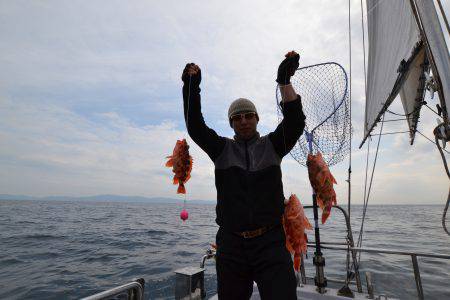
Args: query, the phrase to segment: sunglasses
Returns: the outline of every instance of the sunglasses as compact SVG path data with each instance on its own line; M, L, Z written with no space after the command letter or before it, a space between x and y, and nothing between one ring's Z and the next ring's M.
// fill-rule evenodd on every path
M241 121L244 117L246 120L250 120L253 119L256 115L256 113L254 112L249 112L247 113L237 114L230 117L231 120L234 121Z

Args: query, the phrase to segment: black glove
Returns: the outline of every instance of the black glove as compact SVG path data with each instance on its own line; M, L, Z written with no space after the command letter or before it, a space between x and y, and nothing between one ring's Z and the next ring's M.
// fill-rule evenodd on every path
M276 82L280 84L281 85L285 85L290 84L290 81L291 75L292 77L299 66L299 63L300 55L294 52L295 54L291 56L292 52L288 52L290 53L286 54L286 58L282 61L278 69L277 77Z
M190 83L192 87L196 86L197 88L200 84L201 80L201 71L199 67L193 63L187 63L183 71L182 76L181 78L184 83L188 85Z

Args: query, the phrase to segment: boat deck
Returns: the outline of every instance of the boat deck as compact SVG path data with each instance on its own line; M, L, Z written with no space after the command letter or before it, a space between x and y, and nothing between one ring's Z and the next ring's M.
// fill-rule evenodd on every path
M340 300L348 300L348 297L340 296L338 294L338 289L326 288L326 294L321 294L316 291L316 287L313 285L301 284L297 289L297 298L304 300L319 300L324 299L329 300L333 299ZM254 288L253 293L250 299L253 300L257 300L261 299L259 293L257 286L254 283ZM368 300L368 295L366 294L354 292L354 299L359 300ZM218 300L218 296L216 295L208 299L211 300ZM395 299L393 298L385 298L388 299Z

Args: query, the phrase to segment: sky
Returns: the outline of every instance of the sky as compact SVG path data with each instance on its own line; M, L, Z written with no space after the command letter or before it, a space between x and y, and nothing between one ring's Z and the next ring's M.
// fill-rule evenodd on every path
M177 139L187 138L194 161L192 177L187 184L187 199L215 200L214 166L208 157L187 135L182 113L181 73L186 63L195 61L202 70L202 111L207 124L221 135L230 137L234 134L227 121L228 106L234 99L245 97L255 102L260 116L258 130L264 136L277 126L277 112L275 103L276 71L286 52L294 49L301 54L300 66L332 61L341 64L350 75L349 50L348 1L303 0L271 1L262 0L240 1L22 1L0 1L0 139L0 194L85 196L103 194L182 198L171 183L172 171L164 166L166 156L170 155ZM407 135L382 136L369 204L445 204L448 191L448 181L436 146L418 135L412 147ZM352 203L363 203L367 148L358 149L363 134L364 98L363 52L360 1L351 0L352 108ZM306 169L287 155L282 162L284 193L296 193L305 204L311 204L311 190ZM339 204L346 204L348 195L347 173L349 157L331 169L338 182L336 189ZM418 129L431 139L437 117L430 111L424 108ZM407 130L406 122L385 124L385 132ZM401 104L397 99L391 109L401 113ZM377 139L371 141L371 164ZM442 1L448 16L450 3ZM428 100L434 107L437 97Z

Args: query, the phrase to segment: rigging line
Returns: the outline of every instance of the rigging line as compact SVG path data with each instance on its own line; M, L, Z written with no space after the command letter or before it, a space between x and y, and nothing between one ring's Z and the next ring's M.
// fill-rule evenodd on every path
M364 195L364 199L363 204L364 204L363 209L363 216L361 226L362 228L364 220L365 216L366 210L367 203L366 205L367 193L367 188L368 168L370 152L370 143L372 139L371 137L370 137L367 143L367 148L366 165L365 170L366 168L365 175ZM354 266L355 266L355 272L358 271L359 267L360 259L360 254L359 256ZM360 240L360 234L362 230L360 228L360 232L358 238L357 245L359 248Z
M396 119L384 120L384 122L388 122L403 121L412 120L412 118L398 118L400 119Z
M351 31L351 0L348 0L348 31L349 41L348 39L349 45L349 82L350 80L349 87L349 115L350 119L349 134L349 156L348 177L348 215L350 220L351 212L351 175L352 169L351 171L352 161L352 131L351 127L352 113L352 54ZM347 287L350 281L351 268L350 263L350 247L349 236L347 239L347 250L346 261L347 275L345 283Z
M445 13L440 0L437 0L438 5L440 9L442 16L448 32L450 35L450 27Z
M364 81L365 95L366 100L367 98L367 81L366 62L366 55L365 36L364 22L363 7L363 1L361 0L361 25L362 29L363 47L363 55L364 77Z
M444 164L445 169L448 177L450 180L450 172L448 168L447 162L445 156L439 143L437 134L435 132L435 143L439 151ZM448 209L450 202L450 189L449 192L446 204L443 212L442 219L442 225L445 232L449 235L450 235L450 233L447 228L446 225L446 217ZM436 127L435 131L437 129Z
M352 132L351 128L352 112L352 54L351 31L351 0L348 0L348 20L349 52L349 116L350 120L349 133L349 155L348 178L348 214L350 219L351 213L351 177L352 155Z
M435 142L426 136L418 130L416 130L416 132L423 136L423 137L432 143L435 144ZM444 151L448 154L450 154L450 152L445 149L442 149L442 151Z
M372 134L371 136L387 135L398 134L406 133L410 133L409 129L408 131L403 131L391 132L376 134Z
M362 40L363 38L363 56L364 78L364 84L365 98L367 101L367 79L366 58L366 51L365 38L364 17L364 7L363 2L364 1L360 0L361 16ZM364 195L364 207L366 207L366 193L367 183L368 165L370 149L370 144L371 138L369 138L367 151L366 170L365 180ZM355 261L355 270L359 266L360 256L357 261L356 263ZM366 208L363 208L364 214L364 218L365 216L365 212ZM367 18L370 12L369 10L366 16ZM372 10L377 6L374 6L370 9ZM362 222L361 226L364 226L362 225L364 221L362 219ZM359 239L358 237L358 241L357 245L359 245ZM381 3L381 1L377 3L377 5Z
M440 114L433 109L427 104L424 104L424 105L438 116L441 117L441 115L438 115Z
M372 169L370 181L366 199L365 200L365 204L364 206L362 220L357 244L359 248L360 247L362 246L363 237L364 225L365 218L367 211L367 207L370 196L370 194L372 186L374 174L375 169L378 155L381 138L382 131L384 126L384 117L385 115L383 113L383 118L381 122L380 134L378 139L376 151ZM359 252L358 259L358 263L360 262L361 252Z
M444 165L447 175L449 178L450 180L450 174L445 156L443 153L442 148L441 148L439 143L437 134L435 132L435 140L436 146L437 146L441 156L444 163ZM448 208L450 203L450 189L449 192L446 204L443 212L442 221L442 225L445 232L449 235L450 235L450 233L447 228L446 225L446 221L445 223Z
M386 109L386 111L394 115L399 116L408 117L420 110L422 105L424 104L422 102L421 105L417 107L412 111L410 113L404 114L397 113L392 111L388 109Z

